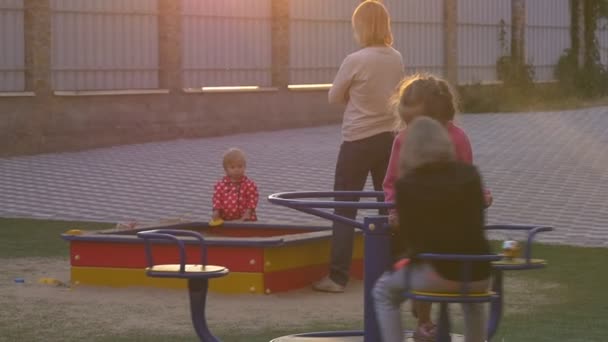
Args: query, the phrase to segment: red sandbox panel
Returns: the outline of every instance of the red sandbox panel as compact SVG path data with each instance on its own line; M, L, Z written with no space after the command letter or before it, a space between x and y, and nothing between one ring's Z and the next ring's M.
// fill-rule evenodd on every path
M71 241L71 266L126 268L145 268L147 265L145 257L144 244L140 243L103 242ZM222 265L234 272L263 272L263 248L223 247L211 245L208 249L208 263ZM179 259L177 247L173 245L153 245L152 249L155 263L159 264L168 263L176 263ZM197 245L187 245L187 263L200 263L200 253Z
M278 292L283 292L300 288L304 288L309 286L315 281L319 280L328 273L328 264L321 264L274 272L266 273L264 275L264 282L266 289L273 293ZM363 264L362 260L353 260L351 267L351 277L358 279L362 279L363 271Z

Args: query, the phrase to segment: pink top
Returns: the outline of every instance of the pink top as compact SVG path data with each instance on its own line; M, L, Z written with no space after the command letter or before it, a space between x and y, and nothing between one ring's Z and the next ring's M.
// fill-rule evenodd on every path
M245 218L251 221L256 221L257 217L255 212L258 202L259 195L256 184L250 179L245 176L238 182L233 182L228 176L224 176L221 180L217 182L214 188L214 193L212 201L214 210L219 210L220 216L223 220L236 220L243 217L245 210L251 209L251 218Z
M395 198L395 190L394 186L398 177L399 169L399 159L401 146L404 136L404 131L401 131L396 137L394 141L387 171L383 184L383 188L385 195L385 202L394 202ZM463 130L450 121L447 125L447 129L455 148L456 156L457 160L470 164L473 164L472 148L467 135Z

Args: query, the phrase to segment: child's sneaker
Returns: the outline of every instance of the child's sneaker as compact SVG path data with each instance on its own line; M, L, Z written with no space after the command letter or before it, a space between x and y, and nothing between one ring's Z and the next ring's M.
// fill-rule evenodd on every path
M430 322L418 326L416 330L413 335L413 338L415 342L435 341L437 332L437 328L435 324L431 322Z
M313 287L312 285L313 290L323 292L337 293L341 293L345 291L345 286L340 285L336 283L327 276L317 282L313 283Z

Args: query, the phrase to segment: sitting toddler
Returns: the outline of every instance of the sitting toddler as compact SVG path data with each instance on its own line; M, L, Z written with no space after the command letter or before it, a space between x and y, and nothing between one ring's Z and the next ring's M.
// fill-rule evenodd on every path
M223 220L228 221L258 221L255 210L257 206L259 196L256 184L252 180L245 176L245 171L246 165L245 154L239 149L235 148L231 148L224 154L223 165L226 176L216 183L214 190L213 201L213 221Z

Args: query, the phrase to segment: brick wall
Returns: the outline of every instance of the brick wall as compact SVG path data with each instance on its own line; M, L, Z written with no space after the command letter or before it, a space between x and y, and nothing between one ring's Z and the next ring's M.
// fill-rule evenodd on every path
M290 92L285 89L276 92L223 94L190 94L174 93L159 95L48 97L44 100L40 97L18 97L0 98L0 156L4 156L87 149L97 147L173 139L215 136L236 133L321 125L340 122L342 110L327 105L326 93L320 92Z

